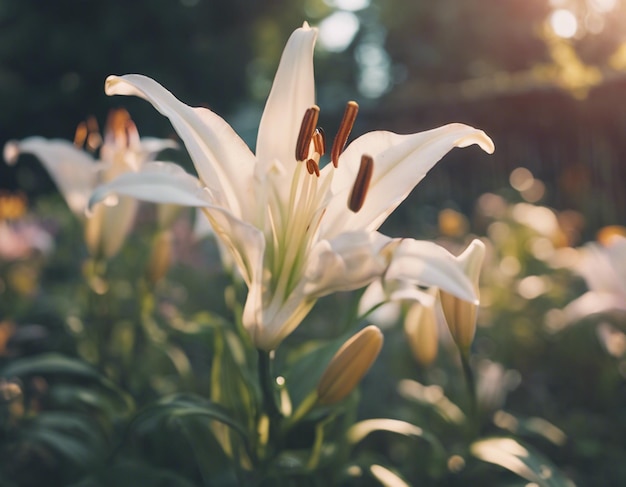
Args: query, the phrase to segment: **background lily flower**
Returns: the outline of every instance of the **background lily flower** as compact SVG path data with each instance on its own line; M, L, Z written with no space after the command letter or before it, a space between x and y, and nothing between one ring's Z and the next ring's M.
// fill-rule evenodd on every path
M619 236L613 236L606 244L591 242L578 250L578 257L572 269L583 277L588 287L589 291L570 303L563 311L568 322L576 321L592 314L605 313L618 311L626 312L626 238Z
M433 243L406 239L393 239L377 232L378 228L438 160L453 148L477 144L490 154L495 148L484 132L462 124L452 124L421 133L402 135L381 131L368 133L356 139L342 152L356 113L356 104L350 102L332 151L333 164L319 167L325 141L315 131L319 109L314 104L313 49L318 31L305 24L291 35L285 49L261 121L254 155L224 120L207 109L188 107L152 79L139 75L109 76L104 89L110 95L134 95L145 99L169 119L188 149L198 173L198 179L169 164L148 164L138 173L128 173L96 190L91 199L92 205L113 194L128 195L155 202L167 202L202 207L217 236L229 250L248 288L243 320L255 346L263 350L272 350L299 325L319 297L333 292L361 288L383 275L429 286L436 286L464 299L475 300L474 288L454 256Z
M135 125L126 110L118 109L111 112L108 118L99 160L69 141L57 139L50 140L40 137L31 137L18 141L11 141L6 144L4 150L5 160L10 164L16 163L21 153L31 153L41 161L62 194L69 208L85 225L85 239L90 252L95 256L111 257L118 252L133 223L137 206L136 200L131 198L110 199L106 205L96 207L89 219L86 216L88 199L95 187L129 171L137 171L144 162L153 160L158 153L167 148L174 148L178 145L172 140L152 138L140 138ZM82 142L94 133L88 134L86 127L79 125L77 132L77 142Z

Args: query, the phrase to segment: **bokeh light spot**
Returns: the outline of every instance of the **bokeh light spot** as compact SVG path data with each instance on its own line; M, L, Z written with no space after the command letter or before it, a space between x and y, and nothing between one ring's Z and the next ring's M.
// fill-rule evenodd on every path
M551 14L549 20L549 24L556 35L563 38L570 38L574 36L578 29L578 22L575 15L571 11L564 9L558 9Z
M353 13L340 11L332 14L323 20L319 25L319 41L322 47L328 51L335 52L339 52L343 51L349 46L360 27L360 23L357 17Z

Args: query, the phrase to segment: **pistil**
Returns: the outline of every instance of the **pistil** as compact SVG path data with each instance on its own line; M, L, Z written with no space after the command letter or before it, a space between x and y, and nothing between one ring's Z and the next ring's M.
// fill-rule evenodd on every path
M341 123L332 145L331 154L331 160L335 168L337 168L340 154L342 153L352 129L359 109L358 105L354 100L347 103Z
M361 164L348 201L348 208L355 213L361 209L364 203L371 180L373 169L373 158L368 155L363 155L361 159Z

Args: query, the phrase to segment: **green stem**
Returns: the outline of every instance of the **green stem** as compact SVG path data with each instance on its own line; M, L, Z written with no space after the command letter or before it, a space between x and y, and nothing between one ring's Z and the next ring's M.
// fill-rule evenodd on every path
M296 410L292 415L287 418L283 424L283 431L286 432L290 430L294 426L305 416L317 405L318 397L317 392L314 390L302 401Z
M280 423L282 416L276 401L276 396L275 381L271 369L271 357L269 352L258 350L258 367L259 381L263 397L263 401L264 409L268 416L269 424L269 432L268 445L278 448L277 442L280 431Z
M473 431L477 432L478 426L478 405L476 391L475 377L469 361L469 354L461 352L461 361L466 384L467 386L470 402L468 418L473 426Z

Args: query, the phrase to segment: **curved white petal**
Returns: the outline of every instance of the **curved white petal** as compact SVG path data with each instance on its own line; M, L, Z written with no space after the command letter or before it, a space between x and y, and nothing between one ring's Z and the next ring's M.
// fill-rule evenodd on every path
M168 149L175 149L179 148L179 144L173 140L151 137L141 137L140 142L141 151L144 155L145 161L150 161L154 160L157 155L162 151Z
M215 233L225 247L229 250L242 277L249 289L249 299L252 288L261 288L263 276L263 261L265 250L265 238L262 232L255 227L239 219L223 208L205 205L202 209L209 219Z
M409 135L403 135L382 131L368 133L360 137L350 144L340 158L338 169L326 166L325 171L336 170L332 185L333 197L324 220L322 232L326 238L331 238L341 232L361 229L374 230L378 228L392 211L400 204L438 161L454 147L466 147L473 144L477 144L488 153L493 153L494 145L490 138L482 131L466 125L455 123L427 131ZM361 157L364 153L374 158L374 168L372 178L363 207L356 214L347 210L347 202L359 168Z
M108 95L133 95L146 99L161 113L168 118L183 141L193 160L197 171L204 184L212 190L218 204L226 207L238 217L245 218L249 207L253 201L253 175L255 160L253 155L243 141L223 119L209 110L202 108L194 108L187 106L154 80L141 75L126 75L124 76L109 76L105 83L105 90Z
M323 240L317 243L312 252L304 277L306 282L304 289L306 294L320 297L334 292L352 290L365 286L384 273L389 260L382 250L393 240L376 232L346 232L331 240Z
M461 299L478 304L477 295L472 280L465 274L463 264L459 259L440 246L432 242L422 241L411 239L402 239L394 250L391 262L384 276L385 280L398 280L428 287L435 286Z
M112 195L121 195L130 196L145 201L156 203L167 203L187 206L202 207L215 206L214 200L211 193L205 189L197 178L187 173L179 166L173 163L155 162L147 163L137 172L126 172L111 181L96 188L88 201L90 208Z
M259 175L265 174L278 161L289 176L295 168L295 151L297 138L305 111L315 103L315 97L313 63L313 50L318 30L305 25L295 31L290 37L283 52L271 91L268 97L259 128L256 147L256 153L259 165L257 169Z
M480 273L484 259L486 250L485 244L480 239L474 239L462 253L457 258L461 265L465 273L470 279L473 284L476 294L478 293Z
M600 314L609 313L617 311L626 311L626 301L622 295L602 292L589 291L568 304L563 310L563 316L567 325L593 315Z
M5 156L10 156L7 161L10 164L15 163L20 153L31 153L41 161L62 194L72 212L82 218L91 192L95 185L99 166L91 156L68 141L55 139L48 140L41 137L30 137L19 141L12 141L7 143L4 150Z
M261 282L265 247L264 235L255 227L237 217L224 208L215 205L212 195L195 176L188 174L179 166L173 163L155 162L145 164L139 172L124 173L112 181L96 188L89 202L90 207L112 196L130 196L142 200L157 203L168 203L202 208L210 221L214 232L232 255L244 280L249 287Z
M250 286L243 314L243 323L249 334L255 347L262 350L269 351L274 350L287 336L293 332L304 319L317 300L304 294L301 285L290 294L284 302L277 303L273 306L263 306L262 297L262 285Z
M93 214L85 221L85 240L91 254L95 256L102 256L109 258L118 253L131 229L134 221L138 206L137 200L129 197L119 197L114 206L100 205L93 209Z

